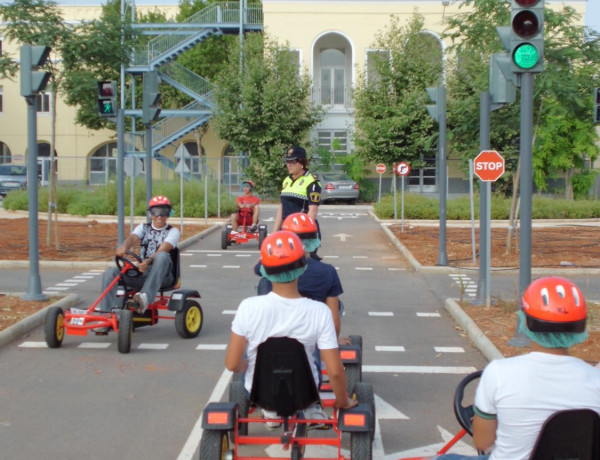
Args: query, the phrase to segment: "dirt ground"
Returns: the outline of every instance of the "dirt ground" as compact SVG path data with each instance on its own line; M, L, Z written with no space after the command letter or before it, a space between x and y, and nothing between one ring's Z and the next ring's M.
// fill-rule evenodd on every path
M600 227L587 225L563 225L554 227L540 228L534 227L532 233L532 267L563 267L600 268L600 246L598 242ZM116 246L117 224L102 223L94 220L79 222L58 222L59 248L46 245L46 220L39 220L39 240L40 260L111 260ZM512 347L505 343L515 334L516 318L516 305L514 299L495 299L495 305L488 309L463 305L464 309L501 352L506 356L524 353L529 350ZM402 233L400 225L393 225L389 228L422 265L435 265L438 259L439 248L437 227L405 225ZM11 237L0 239L0 260L28 260L28 219L0 219L0 233ZM446 247L449 265L456 267L478 267L478 258L474 264L472 258L471 230L467 227L458 227L447 226ZM507 229L493 228L491 232L491 268L509 267L517 268L519 264L518 242L520 237L515 233L511 243L511 254L506 253ZM47 302L30 302L0 294L0 330L16 322L57 299L51 299ZM589 324L590 339L585 343L574 348L572 353L594 364L600 361L600 306L592 305ZM187 238L207 228L203 225L184 225L183 238ZM474 241L478 241L477 230Z

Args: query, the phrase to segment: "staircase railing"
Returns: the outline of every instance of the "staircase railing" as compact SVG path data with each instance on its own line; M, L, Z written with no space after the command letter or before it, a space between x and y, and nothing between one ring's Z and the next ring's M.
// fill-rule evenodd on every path
M213 85L199 75L175 62L170 62L169 64L159 67L158 71L168 77L175 81L200 97L205 99L207 94L211 93L213 89Z

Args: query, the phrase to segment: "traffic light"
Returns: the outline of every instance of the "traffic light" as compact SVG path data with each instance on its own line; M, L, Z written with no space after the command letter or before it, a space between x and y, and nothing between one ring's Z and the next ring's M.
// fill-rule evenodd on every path
M594 123L600 123L600 87L596 87L594 90Z
M512 58L512 70L516 73L539 73L543 70L544 26L544 0L513 0L511 3L511 29L510 46L509 50Z
M38 69L45 64L50 54L51 48L44 46L35 46L26 44L20 47L20 72L21 96L26 97L37 95L45 89L52 73Z
M148 124L158 119L162 108L158 107L161 95L158 91L158 86L159 80L157 71L144 72L143 81L142 114L142 120L144 124Z
M98 114L102 117L117 117L117 86L116 81L97 81L98 95L97 99L98 103Z
M442 114L445 120L446 104L446 94L445 87L430 87L425 89L430 99L436 104L426 105L427 110L430 116L437 122L441 124Z
M506 52L503 52L490 55L490 63L489 90L491 102L495 104L503 104L516 102L516 90L513 81L514 74L510 71L510 58Z

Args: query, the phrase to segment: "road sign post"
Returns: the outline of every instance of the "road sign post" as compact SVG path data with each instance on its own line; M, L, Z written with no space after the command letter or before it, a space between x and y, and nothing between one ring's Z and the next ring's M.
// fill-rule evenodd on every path
M401 176L401 232L403 232L404 224L404 187L405 189L404 179L410 172L410 165L405 162L400 162L396 167L396 173Z
M382 163L380 163L376 165L376 171L379 175L379 188L378 199L378 203L380 203L381 199L382 178L382 174L385 173L386 169L386 165Z

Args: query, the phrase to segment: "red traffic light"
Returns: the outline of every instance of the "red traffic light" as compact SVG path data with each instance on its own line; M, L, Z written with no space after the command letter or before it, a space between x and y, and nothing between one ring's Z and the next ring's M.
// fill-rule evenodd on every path
M526 38L530 38L534 36L539 33L539 23L537 15L533 12L529 10L524 10L515 15L512 22L512 26L513 30L519 37Z
M515 3L522 7L531 7L536 5L540 0L515 0Z

